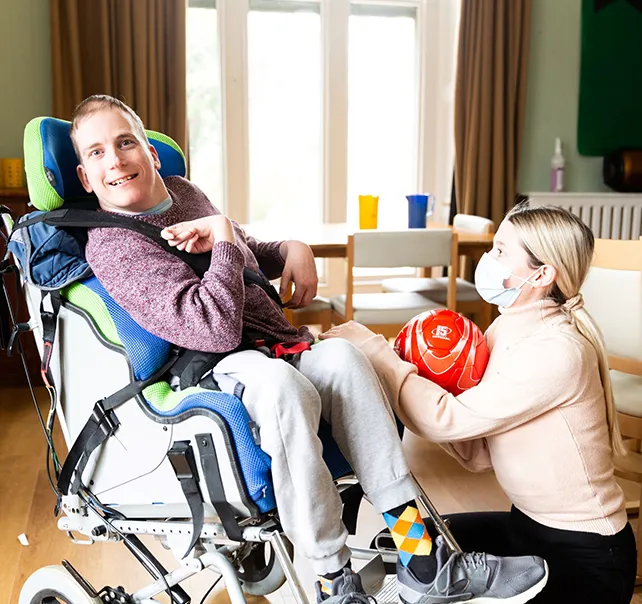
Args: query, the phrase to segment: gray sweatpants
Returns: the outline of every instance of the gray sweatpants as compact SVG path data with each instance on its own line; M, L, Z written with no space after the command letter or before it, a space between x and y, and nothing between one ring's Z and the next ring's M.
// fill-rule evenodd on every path
M250 416L260 427L261 448L272 458L272 475L279 515L283 529L298 550L310 560L316 573L325 574L339 570L349 559L350 553L346 545L347 531L341 520L342 503L329 471L322 458L322 446L317 434L321 415L331 425L333 437L354 471L368 498L378 512L382 513L416 497L417 491L407 466L390 407L375 372L362 352L345 340L333 339L316 344L301 355L297 369L284 361L271 359L257 351L245 351L229 355L216 366L215 373L229 374L246 385L243 400Z

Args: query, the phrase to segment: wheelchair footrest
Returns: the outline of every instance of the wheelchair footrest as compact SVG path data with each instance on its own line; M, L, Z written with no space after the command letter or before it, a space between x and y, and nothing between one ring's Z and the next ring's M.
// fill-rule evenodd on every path
M399 592L396 577L396 575L386 575L380 588L373 594L378 604L399 604Z
M375 597L378 604L398 604L399 600L398 595L398 588L395 574L386 574L384 563L380 554L373 558L358 571L365 591Z

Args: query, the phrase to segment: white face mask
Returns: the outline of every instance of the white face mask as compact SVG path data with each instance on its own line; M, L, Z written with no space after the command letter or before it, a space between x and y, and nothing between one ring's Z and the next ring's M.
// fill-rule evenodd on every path
M496 259L485 252L481 258L477 266L474 279L476 288L481 297L488 302L505 308L509 307L516 301L520 294L523 285L527 283L533 285L529 280L537 273L539 269L534 272L526 279L513 274L510 270ZM523 282L519 287L505 288L503 282L511 276L514 276Z

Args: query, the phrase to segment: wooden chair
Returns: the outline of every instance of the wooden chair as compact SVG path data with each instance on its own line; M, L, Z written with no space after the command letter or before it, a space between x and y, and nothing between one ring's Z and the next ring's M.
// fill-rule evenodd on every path
M445 304L447 299L448 278L433 278L427 277L411 278L397 278L383 279L382 284L383 291L394 292L416 293L426 297L440 304ZM481 298L476 290L474 283L457 277L456 284L457 311L463 313L471 313L480 328L485 331L491 323L492 317L492 307ZM493 233L495 229L493 221L479 216L463 214L457 214L454 219L453 228L457 231L464 231L476 233Z
M642 483L642 454L639 449L642 438L642 240L614 240L596 239L595 256L582 291L586 307L602 331L607 349L615 403L620 430L631 453L625 457L615 459L616 475ZM640 504L642 493L639 500L627 503L627 511L634 511L638 516L637 542L639 549L642 545L642 518ZM642 556L638 556L638 584L642 583Z
M453 310L456 304L456 276L458 268L457 238L452 229L436 229L412 229L400 231L360 231L349 237L347 255L347 275L346 294L331 298L332 311L332 322L336 324L351 320L357 321L388 338L395 337L408 320L422 312L445 307L443 305L414 292L393 292L354 294L354 280L353 271L354 267L382 268L438 266L447 266L449 271L448 284L445 306Z

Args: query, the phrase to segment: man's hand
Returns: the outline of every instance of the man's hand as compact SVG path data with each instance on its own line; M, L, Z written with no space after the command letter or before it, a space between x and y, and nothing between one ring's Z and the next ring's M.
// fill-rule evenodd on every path
M294 292L286 307L296 309L308 306L317 293L318 278L313 254L309 246L299 241L292 240L281 243L280 252L285 261L285 265L280 282L280 295L282 299L287 293L291 282L295 285Z
M319 339L322 340L334 338L339 338L344 339L359 347L367 340L375 336L376 334L360 323L353 321L348 321L348 322L335 326L326 332L319 335Z
M227 241L231 243L236 243L234 230L231 221L224 215L218 215L208 216L194 220L178 223L162 230L161 236L168 241L169 245L190 253L202 253L210 251L215 241Z

